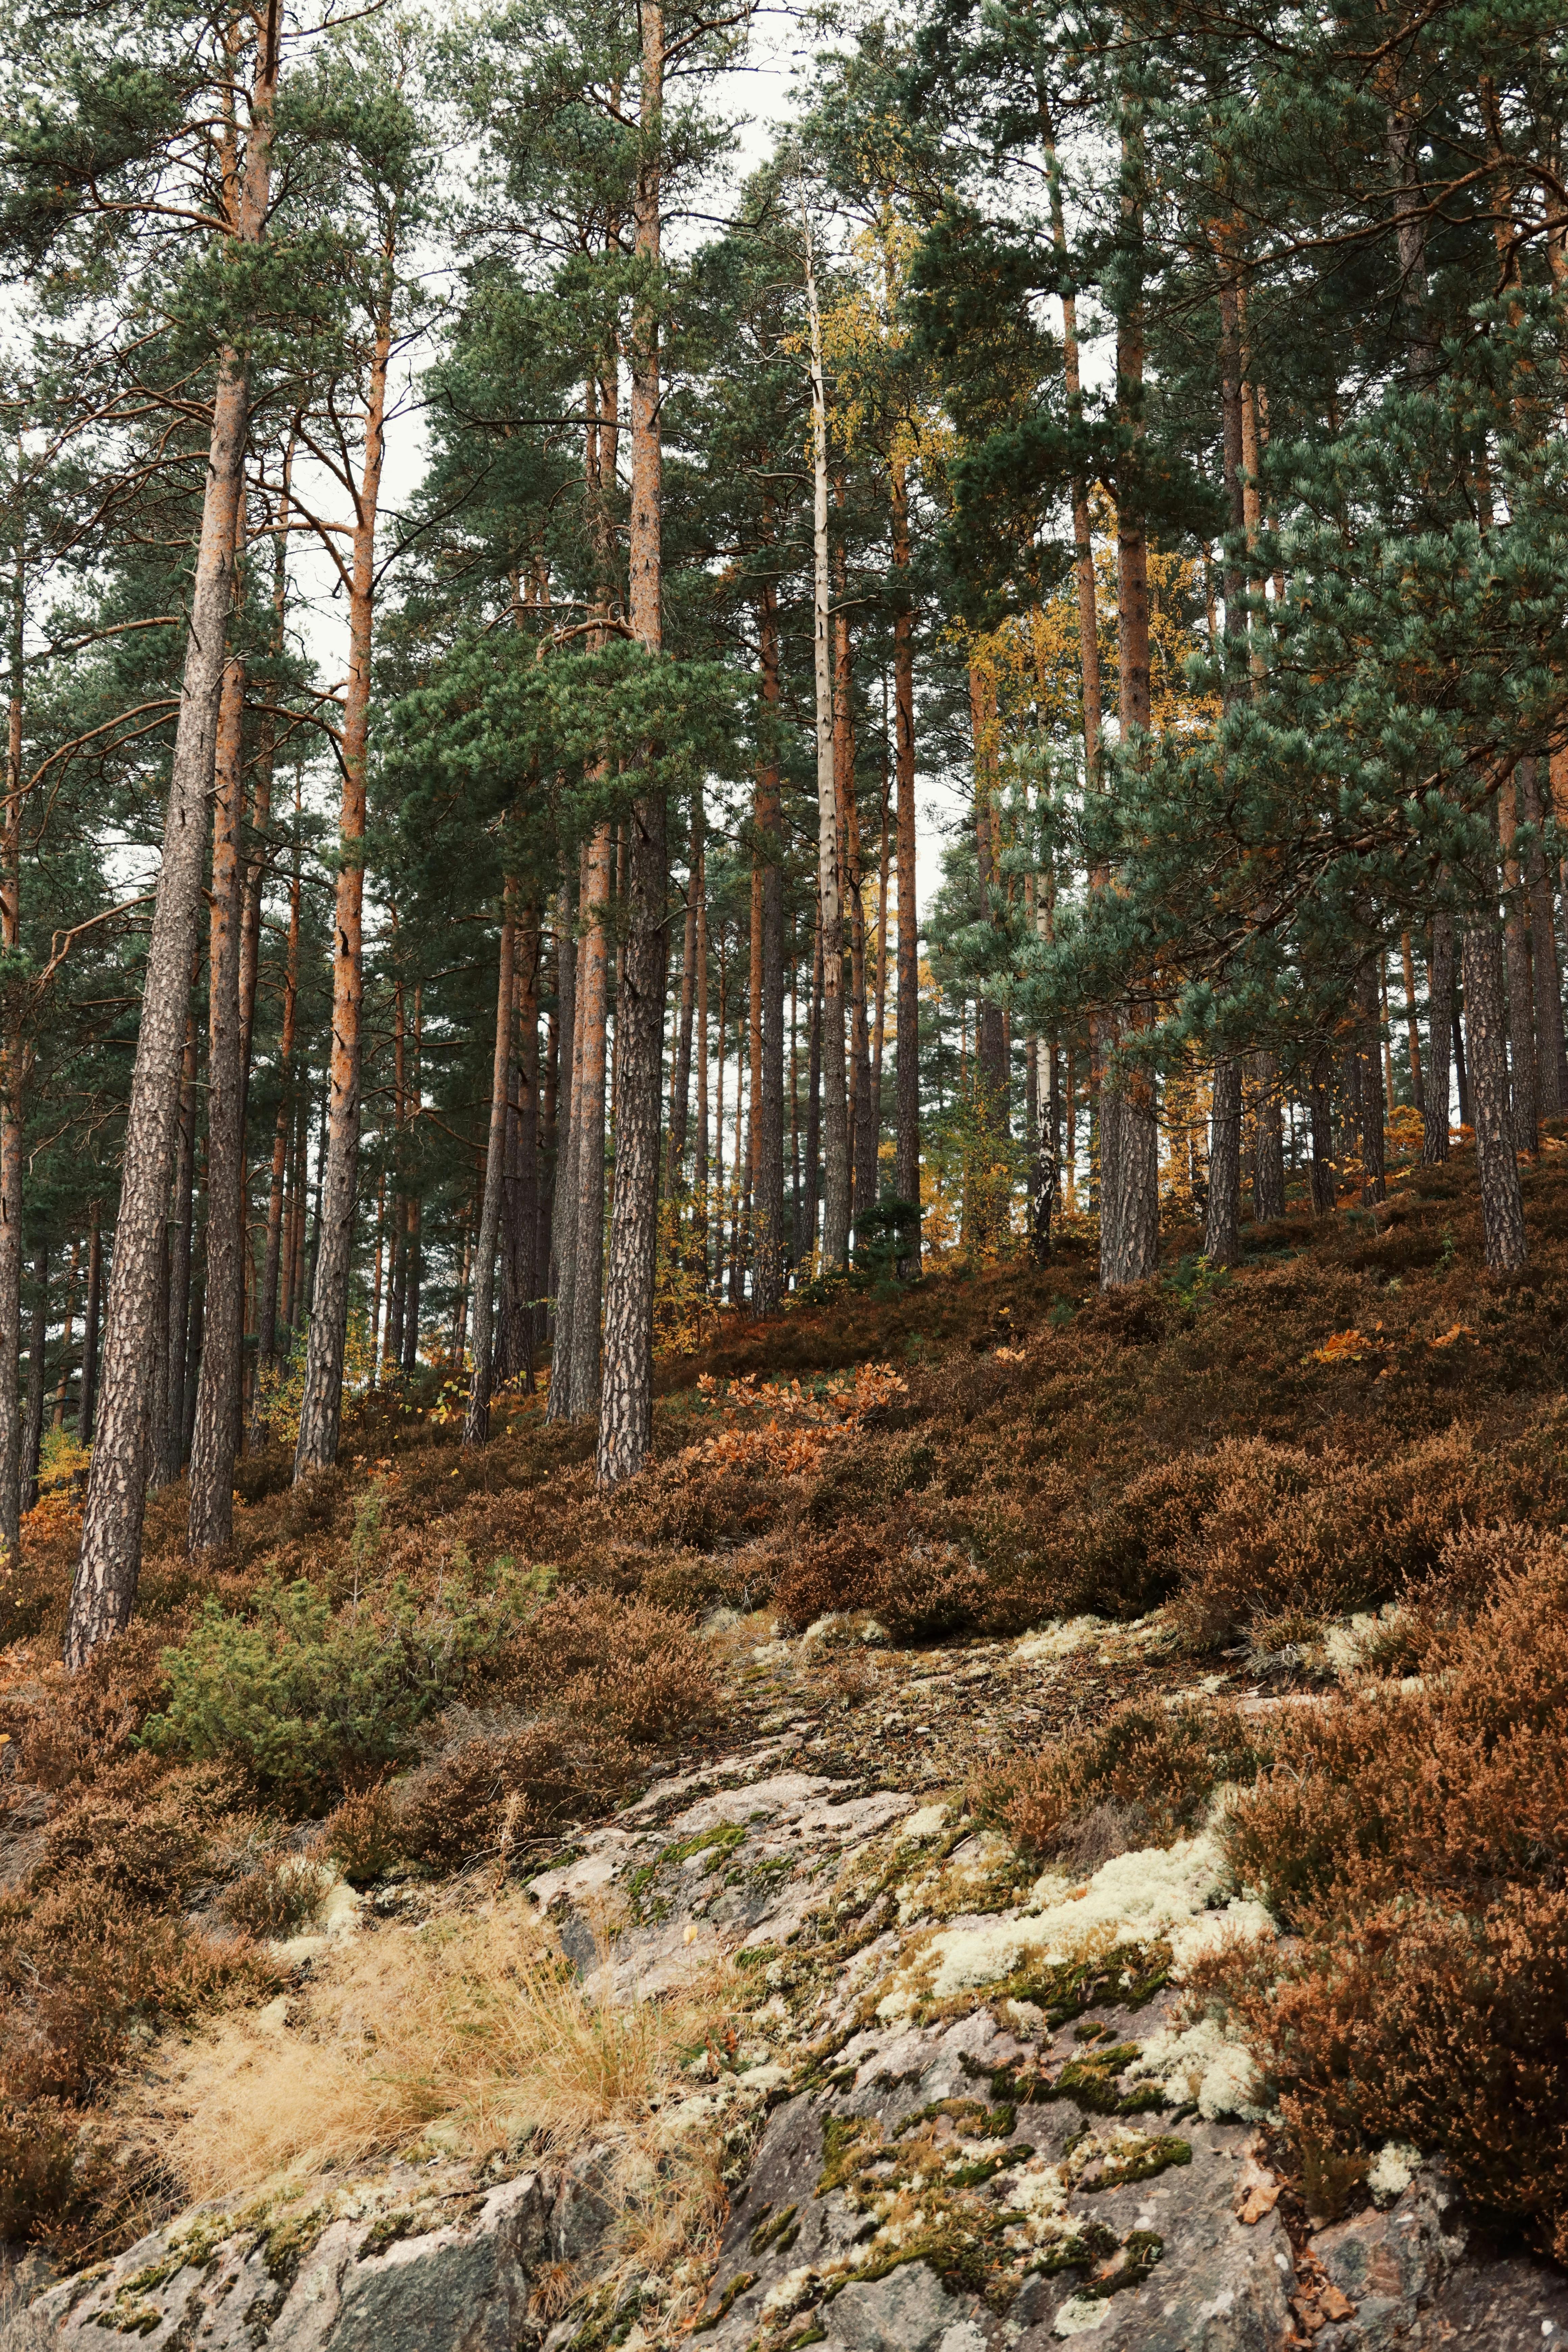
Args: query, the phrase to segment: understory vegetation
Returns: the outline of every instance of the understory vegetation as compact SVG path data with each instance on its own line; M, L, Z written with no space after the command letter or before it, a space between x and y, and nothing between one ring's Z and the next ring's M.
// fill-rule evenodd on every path
M970 1778L966 1802L1034 1857L1081 1868L1217 1823L1238 1887L1259 1891L1293 1943L1219 1949L1198 1965L1189 1992L1244 2028L1321 2203L1347 2196L1387 2137L1442 2149L1481 2212L1567 2253L1568 1996L1568 1547L1563 1540L1568 1180L1554 1138L1522 1179L1535 1253L1522 1279L1485 1276L1469 1156L1405 1176L1385 1212L1256 1228L1247 1264L1195 1297L1183 1272L1191 1234L1171 1228L1161 1279L1102 1296L1089 1251L947 1272L890 1297L840 1291L768 1323L726 1321L706 1355L663 1362L650 1468L609 1497L594 1491L586 1426L553 1427L521 1399L487 1448L464 1453L438 1405L373 1398L349 1429L340 1466L295 1489L279 1451L244 1461L233 1550L202 1570L185 1558L178 1490L152 1506L138 1619L72 1675L57 1665L76 1531L69 1500L47 1499L26 1524L0 1689L5 1874L0 1895L0 2236L41 2236L77 2257L121 2241L153 2211L310 2152L247 2092L267 2053L255 2015L292 1980L279 1941L312 1928L325 1886L447 1884L498 1903L508 1931L455 1912L430 1945L386 1929L315 1990L309 2149L348 2158L443 2122L464 2146L503 2145L522 2101L541 2127L595 2101L626 2118L697 2027L671 2017L639 2027L658 2047L625 2052L524 1918L516 1883L670 1759L734 1744L747 1708L738 1648L845 1612L956 1665L962 1643L1078 1616L1144 1621L1169 1691L1089 1711L1075 1736L1005 1755ZM370 2002L428 2063L395 2094L366 2078L352 2021ZM550 2091L530 2009L577 2002L573 2085ZM186 2118L140 2156L124 2120L151 2079ZM508 2019L500 2047L459 2063L465 2003ZM173 2029L216 2015L198 2061L171 2055Z

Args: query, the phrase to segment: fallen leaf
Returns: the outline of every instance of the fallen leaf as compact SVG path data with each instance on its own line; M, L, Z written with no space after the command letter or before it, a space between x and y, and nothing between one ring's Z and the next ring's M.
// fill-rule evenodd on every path
M1244 2163L1238 2178L1234 2210L1243 2225L1253 2226L1275 2208L1283 2185L1266 2168L1248 2157Z
M1327 2318L1331 2321L1343 2320L1352 2315L1357 2307L1334 2284L1327 2283L1318 2290L1319 2305Z

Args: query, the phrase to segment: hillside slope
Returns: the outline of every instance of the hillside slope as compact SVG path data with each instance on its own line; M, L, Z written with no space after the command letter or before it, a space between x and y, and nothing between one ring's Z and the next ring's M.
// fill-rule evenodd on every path
M180 1494L154 1506L137 1625L74 1682L52 1664L73 1538L68 1501L40 1507L6 1599L0 2231L70 2277L16 2326L18 2343L121 2328L156 2343L660 2343L706 2314L718 2344L981 2345L1096 2332L1105 2343L1542 2342L1568 2320L1555 2271L1568 2211L1568 1897L1562 1887L1568 1559L1561 1544L1568 1194L1556 1139L1524 1177L1534 1264L1507 1287L1482 1278L1468 1161L1405 1176L1385 1213L1265 1229L1236 1279L1212 1286L1173 1234L1160 1283L1102 1300L1071 1246L1044 1276L1009 1265L728 1328L706 1359L666 1365L653 1469L608 1504L593 1495L585 1431L550 1431L528 1402L481 1454L462 1456L442 1410L366 1409L335 1472L292 1495L282 1454L247 1463L234 1557L199 1580L179 1555Z

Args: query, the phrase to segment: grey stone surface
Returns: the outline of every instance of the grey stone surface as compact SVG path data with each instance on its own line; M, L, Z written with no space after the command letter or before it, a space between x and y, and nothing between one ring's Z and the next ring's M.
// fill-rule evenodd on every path
M973 2324L971 2306L952 2297L923 2262L904 2264L880 2280L848 2286L826 2307L826 2325L828 2340L847 2352L934 2352L966 2322L979 2345L984 2340Z

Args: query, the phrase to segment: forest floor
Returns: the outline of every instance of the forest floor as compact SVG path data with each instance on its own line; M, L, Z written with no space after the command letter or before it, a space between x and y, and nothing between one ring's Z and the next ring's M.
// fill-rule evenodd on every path
M233 1555L198 1574L183 1557L184 1488L153 1502L136 1624L77 1678L55 1665L76 1528L68 1496L41 1505L8 1584L0 1685L0 2234L17 2251L11 2340L312 2347L661 2344L700 2322L721 2352L816 2342L965 2351L1095 2332L1106 2346L1544 2342L1568 2322L1568 1981L1567 1149L1553 1134L1523 1174L1531 1267L1506 1285L1483 1274L1471 1160L1398 1171L1386 1206L1249 1231L1244 1267L1216 1284L1173 1225L1157 1282L1101 1298L1087 1243L1069 1237L1050 1267L945 1268L906 1292L847 1289L661 1365L653 1465L613 1499L593 1493L590 1433L513 1399L487 1447L464 1454L446 1405L373 1399L349 1425L341 1467L294 1493L283 1449L242 1464Z

